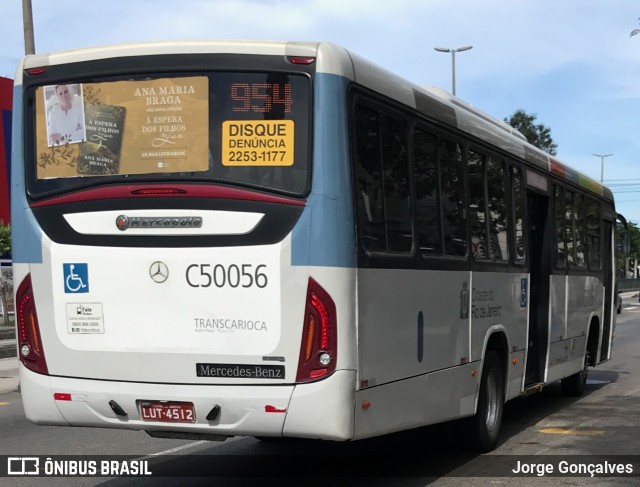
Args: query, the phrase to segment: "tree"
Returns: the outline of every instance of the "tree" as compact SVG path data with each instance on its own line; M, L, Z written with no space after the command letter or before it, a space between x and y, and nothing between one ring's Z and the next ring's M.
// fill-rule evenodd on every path
M0 299L2 306L3 315L1 324L6 325L10 322L9 312L9 303L11 300L13 292L13 286L12 273L6 274L3 269L7 269L3 267L0 271ZM0 255L3 255L7 253L11 250L11 229L10 225L5 225L0 223Z
M636 254L640 254L640 228L634 222L628 221L627 224L627 230L629 237L629 253L633 255Z
M618 277L625 278L630 272L635 278L635 268L639 265L640 255L640 228L633 222L627 221L626 233L621 225L616 225L616 239L618 262L617 261ZM628 244L628 255L625 254L623 247L623 232L627 234Z
M0 223L0 255L3 255L7 253L11 250L11 229L10 225L5 225Z
M552 155L556 155L557 146L553 141L550 131L544 124L535 124L537 114L527 114L523 109L518 109L509 119L505 118L504 121L522 133L526 138L528 142L542 150Z

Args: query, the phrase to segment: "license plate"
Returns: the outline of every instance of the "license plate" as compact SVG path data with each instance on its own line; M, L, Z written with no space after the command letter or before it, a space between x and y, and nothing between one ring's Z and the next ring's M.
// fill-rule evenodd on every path
M144 421L169 422L178 423L195 423L195 412L193 403L187 402L165 401L142 401L139 403L141 419Z

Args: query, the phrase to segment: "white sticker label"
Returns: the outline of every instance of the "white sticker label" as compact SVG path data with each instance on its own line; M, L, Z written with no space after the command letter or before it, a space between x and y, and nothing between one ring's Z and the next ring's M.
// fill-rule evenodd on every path
M68 333L73 334L104 334L104 324L102 307L102 303L67 303L67 317Z

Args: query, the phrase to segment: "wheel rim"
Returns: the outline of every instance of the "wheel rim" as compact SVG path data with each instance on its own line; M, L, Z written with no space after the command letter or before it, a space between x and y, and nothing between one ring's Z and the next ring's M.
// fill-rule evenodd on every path
M496 378L494 373L492 370L487 378L486 391L486 404L487 408L486 419L486 426L488 431L493 431L496 425L498 418L499 405L498 404L498 387Z

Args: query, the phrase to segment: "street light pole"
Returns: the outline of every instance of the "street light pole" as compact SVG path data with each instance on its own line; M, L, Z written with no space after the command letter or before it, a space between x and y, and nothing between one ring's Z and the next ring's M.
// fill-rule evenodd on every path
M22 0L23 14L23 26L24 34L25 54L35 54L34 30L33 23L32 7L31 0Z
M602 158L601 159L601 184L603 183L604 169L604 158L612 156L614 154L593 154L593 156Z
M455 72L456 74L455 63L455 56L456 52L460 52L470 50L474 46L465 46L454 49L439 47L435 47L434 49L439 52L446 52L446 53L450 52L452 56L452 94L456 96L456 77Z

